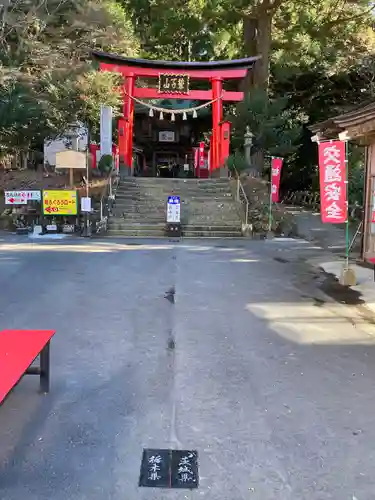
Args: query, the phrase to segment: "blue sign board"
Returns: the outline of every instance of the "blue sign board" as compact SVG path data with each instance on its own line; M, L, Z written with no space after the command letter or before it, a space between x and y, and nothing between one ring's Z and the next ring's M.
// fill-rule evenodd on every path
M168 196L167 209L167 222L170 223L180 223L180 196Z
M168 204L180 204L180 197L178 196L169 196L168 199Z

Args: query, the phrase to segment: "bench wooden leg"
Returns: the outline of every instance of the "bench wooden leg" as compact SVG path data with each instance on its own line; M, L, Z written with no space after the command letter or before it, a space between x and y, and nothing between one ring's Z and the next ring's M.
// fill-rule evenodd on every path
M43 349L40 354L40 391L43 393L48 393L50 386L50 342L48 342Z

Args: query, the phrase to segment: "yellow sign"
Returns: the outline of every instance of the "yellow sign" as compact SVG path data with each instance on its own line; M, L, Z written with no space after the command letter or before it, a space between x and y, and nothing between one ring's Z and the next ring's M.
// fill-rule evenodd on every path
M77 191L73 190L43 190L43 215L77 215Z

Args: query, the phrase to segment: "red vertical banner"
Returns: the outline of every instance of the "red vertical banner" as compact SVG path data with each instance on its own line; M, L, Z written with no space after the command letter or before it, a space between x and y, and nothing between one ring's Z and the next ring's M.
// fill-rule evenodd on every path
M281 175L281 171L283 162L283 158L272 158L271 165L271 200L274 204L279 202L279 191Z
M204 142L200 142L199 147L199 166L200 168L204 168L205 166L205 154L204 147L205 149L205 144Z
M196 170L198 169L199 161L199 150L198 148L194 148L194 169Z
M346 174L346 142L342 141L331 141L318 144L320 185L321 211L322 223L345 223L347 219L347 197Z
M99 148L99 146L95 144L90 144L89 147L91 157L91 161L92 169L96 169L97 168L96 153Z

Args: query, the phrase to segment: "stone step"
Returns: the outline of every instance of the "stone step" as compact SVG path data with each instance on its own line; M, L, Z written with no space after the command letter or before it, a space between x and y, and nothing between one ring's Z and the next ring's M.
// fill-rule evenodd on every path
M155 199L160 200L167 202L168 195L163 196L159 194L141 193L121 192L116 194L116 199L145 200ZM184 192L184 193L180 195L180 200L187 200L192 199L202 201L206 199L212 199L233 200L232 193L213 193L208 195L203 193L192 194L188 194Z
M233 200L232 194L226 191L218 192L216 191L211 193L197 192L190 193L185 191L181 192L177 192L173 193L169 192L161 193L163 192L135 191L121 191L116 193L116 199L153 199L162 200L167 202L169 196L178 196L182 199L187 199L196 198L200 200L215 198Z
M148 229L161 228L165 227L165 221L154 222L146 221L148 220L142 221L131 221L114 219L110 218L108 222L108 226L110 227L115 226L120 226L125 228L128 227L137 227L145 229Z
M235 206L224 204L225 205L217 204L211 207L205 204L199 204L191 206L181 204L181 212L189 213L206 214L206 213L214 215L216 213L238 213L237 209ZM162 212L166 213L166 205L161 205L129 204L125 204L121 203L114 206L113 211L119 213L126 212L139 213L143 213L145 214L155 212Z
M225 231L205 230L201 231L197 230L183 230L183 237L192 238L242 238L242 232L234 230L230 231Z
M166 224L166 209L167 197L173 194L181 197L181 221L183 233L188 237L242 237L241 220L230 190L229 180L195 180L142 178L123 179L118 188L112 216L109 221L108 235L122 237L164 237Z
M168 194L175 193L173 194L184 193L226 193L231 192L229 187L215 187L202 189L198 188L189 188L181 187L181 189L174 188L174 189L166 187L162 189L149 186L121 186L117 189L116 193L127 192L147 192L152 193L156 192Z
M155 231L151 232L142 230L115 230L109 229L107 233L106 233L108 237L121 237L130 238L134 237L143 238L162 238L166 237L171 238L168 236L166 236L165 232ZM213 231L200 231L190 230L183 233L183 237L188 238L241 238L243 234L239 231L226 231L224 232L211 230Z
M227 227L240 227L240 223L239 219L236 220L223 218L219 219L210 217L212 218L204 217L206 218L194 217L195 218L187 217L182 217L181 222L184 225L189 225L200 226L202 227L219 225ZM157 225L166 223L165 217L161 218L137 217L110 217L109 224L117 225L122 224L130 225L135 224Z
M181 217L208 217L212 218L231 217L237 220L240 218L236 209L232 209L231 207L226 207L216 208L215 211L206 209L205 207L195 207L188 210L181 209ZM113 215L120 217L128 214L131 215L137 215L147 217L166 217L166 211L165 207L146 207L118 206L113 209Z
M109 228L106 235L110 237L135 237L150 238L148 237L155 238L161 238L165 237L165 230L161 231L157 230L153 231L140 229L131 229L123 230L113 229Z
M132 183L120 182L117 189L143 189L158 189L162 191L167 190L215 190L213 189L222 190L230 190L230 185L228 182L219 184L214 183L210 184L191 184L186 182L178 183L147 183L149 184L141 183Z
M171 184L167 185L167 184L160 185L156 184L128 184L120 183L117 188L117 190L132 190L136 189L145 190L173 191L185 191L183 190L192 191L198 191L231 190L229 183L217 185L212 184L210 185L200 185L178 184L173 185Z
M156 231L162 231L166 228L166 223L161 223L153 224L148 222L143 222L131 223L127 221L116 221L110 220L108 225L109 229L114 230L133 230ZM234 225L226 225L222 223L214 221L209 224L190 223L182 224L183 231L197 231L234 232L241 232L241 227L238 223Z
M166 218L165 213L158 215L160 214L146 214L148 215L142 214L128 212L123 213L119 214L114 214L111 218L111 220L120 221L127 220L131 221L146 220L150 222L164 222Z
M131 178L125 177L120 179L120 184L123 185L135 184L138 185L178 185L194 185L198 186L221 185L226 185L230 183L230 179L193 179L171 178L155 178L150 177L146 178L135 177Z

